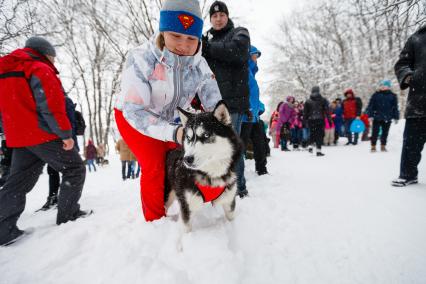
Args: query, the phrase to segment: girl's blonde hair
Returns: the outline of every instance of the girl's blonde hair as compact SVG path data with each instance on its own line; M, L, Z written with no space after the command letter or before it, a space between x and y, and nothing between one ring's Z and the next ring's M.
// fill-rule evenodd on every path
M156 40L156 44L158 48L162 51L164 49L165 45L165 41L163 32L162 32L157 36Z

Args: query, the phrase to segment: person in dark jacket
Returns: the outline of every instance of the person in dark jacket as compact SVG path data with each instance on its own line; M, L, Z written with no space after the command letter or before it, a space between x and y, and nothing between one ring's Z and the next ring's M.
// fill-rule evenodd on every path
M418 183L418 164L420 163L422 150L426 141L426 47L426 24L412 35L408 39L395 66L395 72L402 90L409 88L408 96L405 114L406 121L403 138L403 144L399 178L391 182L395 186L403 186Z
M17 221L25 208L26 194L33 189L46 163L62 173L63 177L58 203L58 210L56 222L58 225L87 215L92 212L81 211L78 202L80 198L85 179L85 167L78 153L74 147L71 124L66 114L65 99L63 89L54 64L56 52L51 43L40 37L30 37L25 44L25 48L16 50L0 59L0 94L9 94L0 97L0 109L3 127L8 147L14 147L10 174L4 186L0 191L0 245L8 245L26 233L17 227Z
M310 133L310 137L309 144L311 145L316 144L316 156L324 156L321 150L324 137L325 119L329 120L331 126L331 119L328 114L328 103L326 99L321 96L320 89L318 86L312 87L310 98L306 102L304 106L304 118L306 119L309 129ZM309 147L309 152L313 152L312 146Z
M397 96L391 90L392 85L390 80L384 80L380 82L380 87L379 91L375 92L371 98L369 102L368 106L366 110L366 114L373 120L372 125L371 148L371 152L376 152L376 146L379 134L380 128L382 129L381 140L381 151L386 152L387 139L392 120L399 121L399 116L398 103Z
M249 111L249 70L248 63L250 51L250 38L248 30L242 27L235 27L231 19L229 19L229 12L225 3L220 1L215 1L211 6L209 10L210 20L212 27L202 38L202 53L215 76L223 99L226 103L231 114L233 128L239 135L241 132L242 116L245 112L251 119L251 114ZM245 197L248 193L245 182L244 173L244 160L242 155L236 167L238 193L240 197Z
M52 167L48 165L47 168L47 172L49 176L49 192L46 203L39 209L42 211L48 210L57 204L59 188L60 186L60 173ZM67 116L70 121L72 128L72 134L74 141L74 146L79 152L78 142L76 132L76 127L75 110L76 104L72 100L72 99L65 95L66 110Z
M346 136L347 134L348 141L346 145L351 145L349 144L355 145L358 143L359 133L351 133L350 128L352 123L355 119L359 119L362 111L362 102L360 98L356 97L352 89L347 89L344 93L345 98L342 104L343 114L345 126Z

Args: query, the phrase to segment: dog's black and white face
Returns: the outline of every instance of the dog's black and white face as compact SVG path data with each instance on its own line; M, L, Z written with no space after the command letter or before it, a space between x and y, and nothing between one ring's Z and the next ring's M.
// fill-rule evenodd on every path
M179 113L184 127L184 136L183 141L184 157L183 161L185 166L190 169L202 172L214 178L223 176L228 173L231 165L240 151L240 147L239 140L236 134L232 129L231 118L230 114L224 102L220 101L216 106L213 112L197 114L192 114L179 109Z

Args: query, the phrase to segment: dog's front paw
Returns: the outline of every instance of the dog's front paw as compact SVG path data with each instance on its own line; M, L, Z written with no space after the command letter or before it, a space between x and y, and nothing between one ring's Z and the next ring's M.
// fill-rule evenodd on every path
M184 224L184 233L188 233L192 231L192 225L190 224Z
M225 211L225 215L228 221L233 221L235 218L235 212L233 211Z

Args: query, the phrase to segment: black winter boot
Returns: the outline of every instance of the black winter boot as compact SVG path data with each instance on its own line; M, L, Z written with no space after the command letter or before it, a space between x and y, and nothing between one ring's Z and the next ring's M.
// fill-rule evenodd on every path
M43 207L38 210L42 211L46 211L50 209L56 205L57 205L57 196L55 195L51 196L48 196L46 203L42 206Z
M74 221L80 218L85 218L93 214L94 213L93 210L84 211L82 210L78 210L72 217L67 220L57 220L57 225L59 225L63 223L65 223L69 221Z
M19 239L25 235L25 231L21 230L20 231L17 227L10 232L8 239L4 240L0 240L0 246L7 246L12 244L19 240Z

